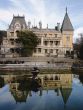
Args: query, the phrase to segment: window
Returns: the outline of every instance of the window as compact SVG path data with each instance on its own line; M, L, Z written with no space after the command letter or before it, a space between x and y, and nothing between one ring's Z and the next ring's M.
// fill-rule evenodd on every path
M10 39L11 45L14 45L14 39Z
M11 38L10 41L14 41L15 40Z
M20 27L21 27L19 23L16 23L15 26L16 29L20 29Z
M68 35L67 37L67 41L70 41L70 37Z
M14 32L11 32L11 36L13 37L14 36Z
M50 41L50 45L53 45L53 41Z
M48 34L51 36L52 36L52 34Z
M55 37L57 37L57 34L55 34Z
M20 43L19 39L15 39L16 44L17 43Z
M53 49L50 49L50 53L53 53Z
M36 49L34 49L34 53L36 53Z
M38 48L38 52L41 53L41 48Z
M45 49L45 53L47 53L47 49Z
M58 76L55 76L55 80L58 80L59 79Z
M44 45L47 45L49 43L46 41L44 41Z
M58 54L58 49L56 49L56 53Z
M10 48L10 52L13 53L14 53L14 48Z
M57 46L60 45L60 41L55 41L55 45Z
M68 35L66 38L66 46L69 46L70 41L70 37Z
M14 41L11 41L11 45L14 45Z
M52 37L52 34L49 34L49 37Z
M58 45L60 45L60 41L58 41Z
M47 34L45 34L45 37L47 37Z

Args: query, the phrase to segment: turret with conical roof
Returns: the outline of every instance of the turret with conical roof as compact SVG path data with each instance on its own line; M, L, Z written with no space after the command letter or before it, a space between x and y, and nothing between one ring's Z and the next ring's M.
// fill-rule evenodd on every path
M67 52L70 52L70 54L72 50L73 52L73 35L74 29L70 20L69 16L68 15L67 9L66 7L66 12L63 20L61 28L62 38L62 42L64 49L63 50L65 53L66 56Z
M61 31L74 31L72 24L69 17L67 11L67 7L66 9L66 13L61 27Z
M72 91L72 88L61 88L61 92L64 103L65 104L66 104Z

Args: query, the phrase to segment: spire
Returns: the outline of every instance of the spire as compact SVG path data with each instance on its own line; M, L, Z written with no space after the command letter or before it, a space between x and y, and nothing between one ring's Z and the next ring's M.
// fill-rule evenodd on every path
M67 6L66 8L66 14L67 12Z
M61 88L61 92L64 103L65 104L66 104L68 100L70 95L71 95L72 89L73 88Z
M68 15L67 8L66 6L66 13L61 27L61 31L74 31L72 24Z
M47 25L47 30L48 28L48 23Z

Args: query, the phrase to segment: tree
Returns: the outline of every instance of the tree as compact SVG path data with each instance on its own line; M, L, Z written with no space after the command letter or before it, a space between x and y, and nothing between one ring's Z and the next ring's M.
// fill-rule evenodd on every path
M79 58L83 60L83 33L80 33L81 38L80 39L80 45L79 54Z
M21 46L20 52L21 56L25 57L30 56L31 56L37 45L38 45L39 41L38 37L31 31L18 31L17 33L19 44L20 42Z
M76 43L74 45L74 51L76 51L78 58L82 59L83 61L83 36L81 34L81 38L77 39Z
M79 53L80 57L79 55L80 59L82 59L83 61L83 42L80 47Z
M1 45L3 38L3 37L7 37L7 31L4 31L0 30L0 45Z

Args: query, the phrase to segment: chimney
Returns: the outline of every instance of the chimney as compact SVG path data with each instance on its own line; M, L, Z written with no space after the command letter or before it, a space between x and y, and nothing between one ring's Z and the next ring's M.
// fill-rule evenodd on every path
M31 26L31 22L29 20L28 25L29 30Z
M48 23L47 25L47 30L48 28Z
M42 29L42 22L40 20L39 25L39 29Z
M57 30L60 31L60 23L57 23Z

